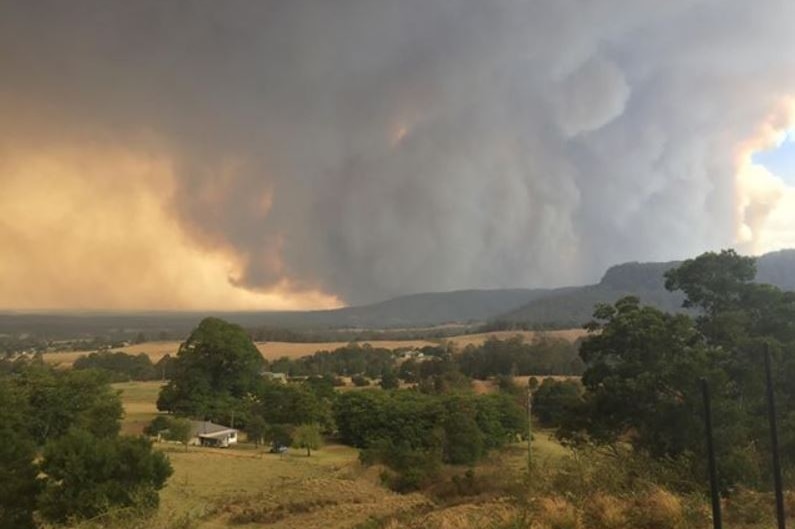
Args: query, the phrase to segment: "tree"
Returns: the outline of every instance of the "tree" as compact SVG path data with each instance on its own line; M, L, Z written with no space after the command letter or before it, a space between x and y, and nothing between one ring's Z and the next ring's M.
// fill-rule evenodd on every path
M0 453L0 529L32 529L35 525L33 520L36 498L39 488L37 477L37 470L34 464L35 452L35 443L27 428L27 418L29 414L29 408L21 392L6 379L0 378Z
M566 416L572 409L576 408L580 401L581 385L575 381L569 380L557 381L547 377L533 394L533 411L542 425L549 427L556 427L563 423Z
M82 356L73 363L73 369L98 369L107 372L112 381L119 382L133 380L154 380L160 376L148 356L144 352L137 355L131 355L121 352L102 351L93 353L87 356Z
M57 371L47 368L29 368L16 381L30 406L29 428L36 443L42 445L51 439L55 439L63 435L72 427L78 427L100 437L112 437L118 435L123 410L118 393L109 387L106 377L95 371Z
M272 382L262 382L256 392L249 396L255 400L249 404L249 408L260 414L267 424L291 424L318 423L328 430L333 429L333 421L331 415L331 400L318 397L317 393L307 384L284 384Z
M581 380L585 389L582 401L566 416L558 435L573 442L587 440L601 444L613 444L622 439L628 440L635 450L656 458L686 460L694 476L704 474L703 408L699 388L699 378L707 378L713 390L712 398L717 456L722 461L721 478L725 485L738 482L750 484L758 478L758 460L735 388L724 368L728 354L724 349L709 345L690 317L684 314L670 315L651 307L642 307L636 297L620 299L615 305L600 305L595 311L595 321L587 326L593 333L582 343L581 354L587 368Z
M263 362L261 355L243 328L216 318L205 318L179 348L171 381L161 392L157 403L160 410L195 416L206 416L218 411L213 409L215 403L226 396L239 399L255 389L260 379L260 372Z
M752 282L756 271L754 258L740 256L730 249L717 253L706 253L666 273L666 288L682 290L686 295L684 305L698 310L697 325L709 345L724 352L716 364L727 376L727 387L740 416L735 420L745 430L744 443L758 458L769 449L765 419L765 384L763 374L762 350L768 346L773 356L773 372L781 417L795 417L795 354L795 292L784 292L774 286ZM785 426L782 430L782 458L785 468L795 468L795 433ZM790 419L785 419L783 424L793 424Z
M143 433L148 436L153 437L157 436L163 432L168 429L171 419L171 417L164 415L157 415L151 422L144 427Z
M612 306L600 304L594 312L595 320L588 327L592 333L581 345L581 355L587 367L581 381L586 389L584 406L580 409L585 428L592 439L601 442L614 442L621 436L631 431L634 446L655 456L678 456L689 450L699 451L702 442L698 392L698 377L710 375L711 352L689 317L682 315L668 315L654 308L641 306L637 298L625 297Z
M184 445L186 451L188 450L188 446L191 438L191 423L189 420L182 418L170 418L168 425L168 428L165 433L165 438L168 440L179 442Z
M287 425L281 424L272 424L267 426L265 433L265 438L270 442L273 447L287 447L291 446L292 442L291 428Z
M261 415L252 415L248 420L244 429L246 433L249 442L254 442L255 446L259 446L265 436L267 425Z
M397 376L393 370L387 369L382 372L380 384L381 388L386 390L391 389L395 389L399 387L399 380Z
M165 455L152 449L151 442L142 437L123 437L99 438L84 430L73 429L59 439L49 442L45 448L40 468L44 476L44 490L39 499L40 512L46 520L62 523L70 519L87 519L100 515L115 507L131 507L141 509L155 509L158 503L158 492L173 471Z
M301 448L306 448L308 458L311 454L311 450L318 450L322 444L322 437L319 425L317 424L301 424L295 431L293 435L293 444Z
M370 380L366 377L362 375L354 375L351 380L355 387L366 387L370 385Z
M484 453L485 449L484 436L477 421L477 413L476 400L470 396L462 395L453 395L445 399L444 405L445 409L444 417L441 425L444 431L443 459L452 464L463 464L472 465L478 461Z
M708 316L714 316L719 313L736 307L749 283L753 280L756 274L755 258L738 255L735 251L730 249L719 253L707 252L694 259L687 260L677 267L665 273L665 286L669 291L682 290L687 296L683 306L702 309Z

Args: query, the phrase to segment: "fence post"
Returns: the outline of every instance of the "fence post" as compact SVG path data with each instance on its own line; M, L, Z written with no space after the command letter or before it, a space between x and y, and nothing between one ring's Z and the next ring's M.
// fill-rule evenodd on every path
M713 435L711 403L709 385L707 379L702 377L700 381L705 412L705 423L708 457L708 461L713 517L713 525L714 529L722 529L722 522L720 498L718 484Z
M767 391L767 402L770 430L773 466L776 506L776 513L778 525L778 529L786 529L783 494L779 447L773 385L769 344L766 343L764 349L764 355Z

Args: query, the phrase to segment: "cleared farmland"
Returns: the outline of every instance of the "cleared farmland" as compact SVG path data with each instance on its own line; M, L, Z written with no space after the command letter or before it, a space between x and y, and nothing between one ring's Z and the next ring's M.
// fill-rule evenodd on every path
M520 334L528 342L540 335L574 341L587 333L582 329L567 329L565 330L537 331L501 331L457 336L438 340L412 340L368 341L359 343L392 350L402 348L415 348L438 345L445 342L454 344L459 349L471 344L480 345L492 336L504 340ZM322 342L304 343L282 342L257 342L256 346L265 359L272 360L284 357L293 359L311 355L318 351L330 351L345 346L349 342ZM155 341L113 349L134 355L144 353L155 363L168 354L174 356L177 352L181 341ZM91 353L86 351L65 351L44 353L44 361L49 364L69 367L80 357Z
M421 493L399 495L385 488L379 478L381 467L364 468L359 462L357 449L330 443L306 458L303 449L291 449L284 455L269 454L266 448L243 443L229 449L198 447L183 448L169 443L155 443L157 448L167 453L175 472L161 494L160 510L146 525L153 529L170 529L186 527L201 529L217 529L237 526L250 527L326 529L379 526L368 521L391 518L411 520L411 527L452 527L468 529L487 526L496 520L509 519L516 511L505 499L482 498L476 502L450 506L438 505L433 498ZM119 390L126 415L123 421L123 432L133 434L140 432L142 421L149 421L156 414L155 403L160 386L159 382L133 382L113 385ZM526 445L518 444L507 448L478 466L477 473L488 472L511 481L522 473L526 462ZM534 451L540 463L553 462L565 456L566 451L544 432L537 432ZM445 471L460 474L463 469L449 469Z
M451 337L444 340L455 345L460 348L470 345L480 345L488 339L492 337L502 340L505 340L521 334L527 343L540 336L558 339L563 339L572 342L588 334L586 330L579 328L572 329L533 331L498 331L483 333L463 335Z

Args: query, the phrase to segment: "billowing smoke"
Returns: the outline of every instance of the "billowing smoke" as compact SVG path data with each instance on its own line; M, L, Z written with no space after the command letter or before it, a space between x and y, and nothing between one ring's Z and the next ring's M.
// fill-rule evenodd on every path
M778 130L788 127L781 105L795 93L795 44L791 30L795 4L779 0L674 0L663 2L628 0L342 0L130 2L5 0L0 13L0 154L59 149L124 150L134 156L169 160L169 176L161 187L168 215L202 251L235 255L234 286L257 291L323 292L355 304L410 292L480 287L550 286L594 280L608 265L627 260L673 259L742 242L751 250L761 240L773 247L783 240L762 232L788 186L780 194L752 192L753 182L737 185L737 172L749 153L742 151L762 125L778 118ZM146 192L161 192L156 178ZM788 224L777 212L776 229Z

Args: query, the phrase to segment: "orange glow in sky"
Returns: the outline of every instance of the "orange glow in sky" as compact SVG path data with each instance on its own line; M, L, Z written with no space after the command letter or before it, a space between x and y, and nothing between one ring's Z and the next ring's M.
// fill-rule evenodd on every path
M221 310L333 308L342 304L336 297L318 291L294 291L286 279L267 291L251 291L234 284L241 268L239 258L232 253L197 244L181 227L170 212L169 203L175 199L172 173L168 160L138 156L129 152L101 150L59 150L14 151L0 160L0 212L0 279L0 309L214 309Z

